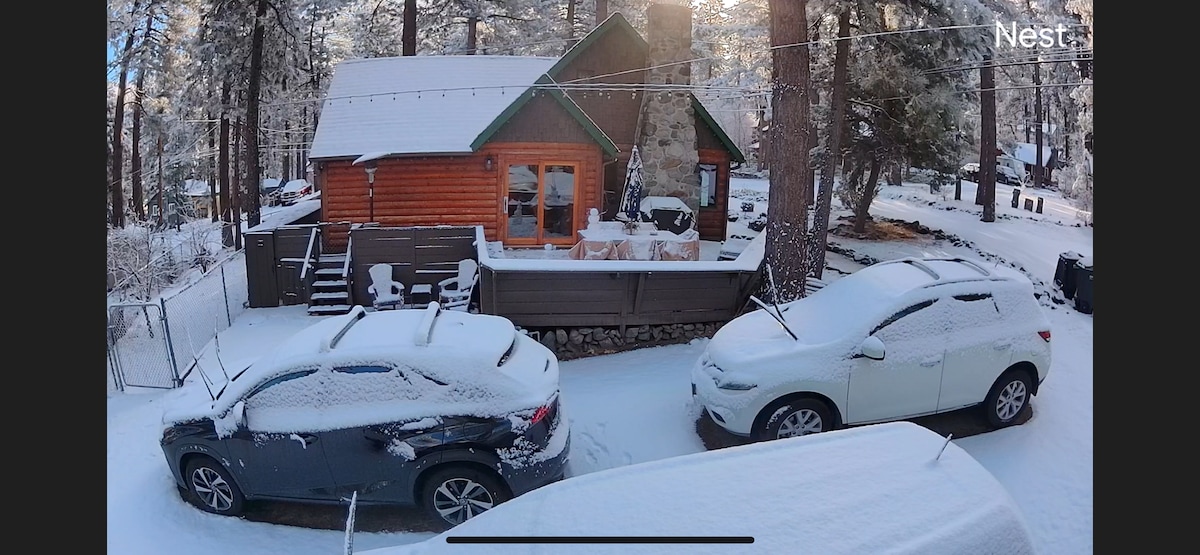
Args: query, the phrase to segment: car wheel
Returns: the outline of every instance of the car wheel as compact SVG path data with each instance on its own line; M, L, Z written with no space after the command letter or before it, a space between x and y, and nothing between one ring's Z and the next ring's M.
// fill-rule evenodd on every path
M1032 392L1032 384L1027 372L1014 370L1004 373L993 385L986 398L983 405L988 422L994 428L1002 428L1012 425L1029 403Z
M207 457L195 457L187 464L184 476L189 500L203 510L217 514L237 516L243 512L244 496L225 468L214 460Z
M788 401L778 402L764 409L765 419L755 435L757 441L780 439L818 433L833 429L834 421L828 407L821 401L811 398L802 398Z
M436 470L425 483L422 494L422 504L426 511L436 524L444 529L448 529L476 516L509 499L507 490L499 478L494 474L470 467L453 467L442 470Z

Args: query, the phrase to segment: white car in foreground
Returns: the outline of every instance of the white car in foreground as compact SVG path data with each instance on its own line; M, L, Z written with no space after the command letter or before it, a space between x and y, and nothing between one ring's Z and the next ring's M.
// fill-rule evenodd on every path
M659 554L713 555L807 553L827 555L888 553L897 555L1032 554L1034 550L1024 516L1004 487L966 451L933 432L907 421L835 431L825 434L746 445L620 467L579 476L539 488L476 517L447 532L415 544L361 551L360 555L409 555L450 553Z
M770 305L732 320L715 334L692 371L693 394L715 422L734 434L765 440L827 431L838 427L904 419L982 404L989 423L995 428L1013 424L1047 375L1051 363L1050 325L1037 301L1030 280L1011 268L954 258L907 258L879 263L839 279L807 297L775 307Z

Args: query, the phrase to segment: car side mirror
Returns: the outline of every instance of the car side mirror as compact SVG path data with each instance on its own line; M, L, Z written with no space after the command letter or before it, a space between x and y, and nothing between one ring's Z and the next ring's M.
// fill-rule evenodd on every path
M877 337L873 335L868 337L861 343L860 348L861 356L875 360L884 360L886 350L883 342Z

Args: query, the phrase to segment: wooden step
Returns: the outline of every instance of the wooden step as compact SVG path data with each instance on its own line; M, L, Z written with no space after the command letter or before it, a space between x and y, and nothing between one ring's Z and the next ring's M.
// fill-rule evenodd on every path
M318 259L319 262L331 262L344 263L348 253L327 253L325 254L321 254Z
M312 285L315 288L327 287L332 288L344 288L348 286L347 280L340 279L336 280L330 280L314 281Z
M330 315L345 314L349 312L353 306L350 305L341 304L337 305L313 305L308 308L307 313L311 315Z
M348 292L342 291L338 292L319 292L311 293L309 297L311 303L312 301L331 300L338 300L343 301L348 300L349 295Z
M321 276L336 276L340 277L343 271L341 267L335 268L320 268L315 271L316 275Z

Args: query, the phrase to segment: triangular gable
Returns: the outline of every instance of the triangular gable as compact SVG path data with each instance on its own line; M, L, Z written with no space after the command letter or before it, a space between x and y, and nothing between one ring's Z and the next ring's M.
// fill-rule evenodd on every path
M615 144L573 100L558 89L550 87L545 88L533 87L524 93L504 110L493 122L478 135L471 145L472 150L478 150L533 97L533 91L541 90L547 93L557 101L584 129L601 147L608 156L615 156L621 151ZM534 85L552 85L553 81L548 75L544 75L536 81Z
M602 37L613 32L622 32L638 43L641 48L648 50L649 46L645 40L619 12L614 12L570 49L538 80L538 84L547 84L553 82L556 77L578 57ZM551 93L572 114L605 149L606 154L614 155L619 150L614 145L611 152L604 142L613 143L591 120L568 95L557 89L544 89ZM693 94L689 92L693 107L698 119L706 124L730 153L733 161L740 163L746 162L744 156L727 134ZM473 149L477 149L483 144L510 118L515 115L531 96L527 94L517 100L498 116L472 144Z

